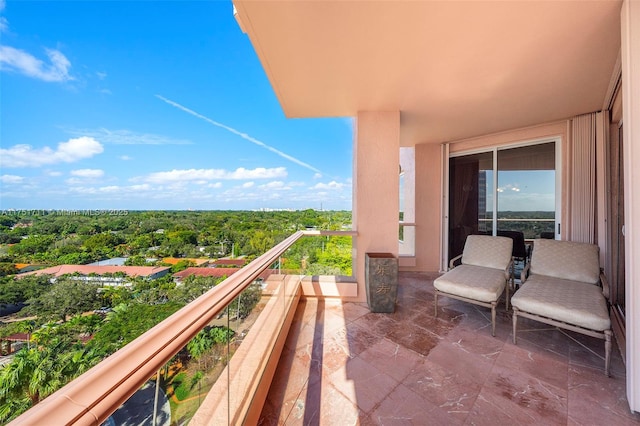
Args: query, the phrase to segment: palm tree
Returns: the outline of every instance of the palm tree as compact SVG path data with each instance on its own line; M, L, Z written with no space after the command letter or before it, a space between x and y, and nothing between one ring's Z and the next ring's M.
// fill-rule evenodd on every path
M17 416L61 387L67 379L64 369L57 357L61 349L58 344L46 349L36 347L19 351L10 363L0 370L0 420L5 421Z
M30 320L26 321L23 321L19 323L19 329L23 332L27 334L27 347L30 348L30 346L32 334L35 328L35 321Z
M213 342L208 335L207 330L201 330L187 345L187 350L190 356L198 361L198 365L200 368L200 358L206 351L210 349L213 344Z

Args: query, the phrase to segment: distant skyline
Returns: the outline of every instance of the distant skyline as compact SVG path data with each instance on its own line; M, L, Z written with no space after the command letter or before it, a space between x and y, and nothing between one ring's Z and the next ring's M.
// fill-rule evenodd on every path
M232 1L129 1L0 1L0 209L94 209L167 210L302 209L351 210L352 143L353 127L351 118L286 119L247 35L242 33L233 16Z
M555 181L556 175L555 171L545 170L531 170L527 171L498 171L498 211L555 211L556 200L555 193ZM488 188L487 204L492 203L493 199L490 188Z

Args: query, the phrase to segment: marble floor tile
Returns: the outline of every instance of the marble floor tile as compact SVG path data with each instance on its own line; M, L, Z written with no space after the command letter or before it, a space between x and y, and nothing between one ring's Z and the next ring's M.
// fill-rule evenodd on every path
M359 355L359 357L375 367L382 372L401 382L408 376L414 374L418 366L424 362L424 356L399 344L383 338Z
M496 364L503 367L529 375L558 388L562 388L566 389L568 384L568 364L566 359L564 360L542 351L534 351L526 349L520 346L506 344L497 359Z
M433 403L421 397L404 385L399 385L374 409L370 415L371 420L375 425L412 426L419 426L427 424L444 424L448 425L463 424L460 420L453 417L441 410Z
M371 313L365 303L344 303L338 300L302 299L297 308L260 420L260 425L484 425L521 424L550 425L640 425L640 414L630 412L626 398L625 367L614 341L611 362L612 377L604 376L604 345L602 340L558 329L522 317L518 322L518 343L513 345L511 312L505 311L503 302L498 306L495 337L491 336L490 309L444 297L439 298L437 319L434 314L433 281L438 275L434 273L402 272L400 276L396 312L391 314Z
M402 384L426 400L428 400L451 418L462 423L466 419L482 387L482 383L475 381L462 371L448 369L427 359L416 367L416 371L405 378Z
M328 377L328 382L360 408L363 412L368 413L384 400L394 388L398 386L399 382L379 370L367 362L359 358L354 358L347 363Z
M496 366L492 371L479 396L482 400L492 405L501 407L512 416L511 424L546 424L551 425L566 424L568 409L566 388L558 388L533 376L508 368Z

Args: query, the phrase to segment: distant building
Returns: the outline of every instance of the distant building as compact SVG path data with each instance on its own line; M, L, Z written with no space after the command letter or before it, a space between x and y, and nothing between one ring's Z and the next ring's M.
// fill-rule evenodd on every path
M78 279L90 282L95 282L107 286L114 286L127 285L126 277L142 277L148 279L156 279L166 275L170 272L170 267L142 266L118 266L72 265L59 265L31 272L16 275L16 278L33 275L39 276L44 275L51 275L55 279L64 275L71 275L71 279Z
M171 257L167 258L163 258L161 262L173 265L174 265L182 261L188 261L192 262L197 266L205 266L210 263L210 259L185 258L176 258Z
M125 257L116 257L114 258L106 259L96 262L90 263L87 265L94 266L124 266L126 261L129 258Z
M209 265L214 267L218 266L227 267L231 266L232 267L239 267L237 268L243 267L247 263L247 259L238 258L232 259L226 258L222 258L216 260L209 263Z
M207 277L214 277L219 278L224 277L228 277L232 275L242 268L205 268L191 267L177 273L173 274L173 277L176 282L180 282L187 277L191 275ZM273 270L266 270L258 277L262 279L266 280L271 274L277 272Z
M30 264L20 263L16 263L15 266L18 271L18 273L22 273L34 271L46 267L45 265Z
M0 341L0 355L5 356L10 355L21 349L30 339L30 335L25 333L17 333L2 338Z

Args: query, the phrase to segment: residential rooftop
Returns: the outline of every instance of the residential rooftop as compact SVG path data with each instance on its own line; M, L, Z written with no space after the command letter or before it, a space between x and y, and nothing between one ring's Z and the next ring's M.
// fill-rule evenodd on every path
M45 275L51 275L55 277L72 274L89 275L93 274L98 275L112 274L119 273L123 273L131 277L151 277L166 272L171 268L167 267L147 266L122 266L106 265L102 266L92 265L58 265L47 268L16 275L20 278L25 276L34 275L38 276Z

